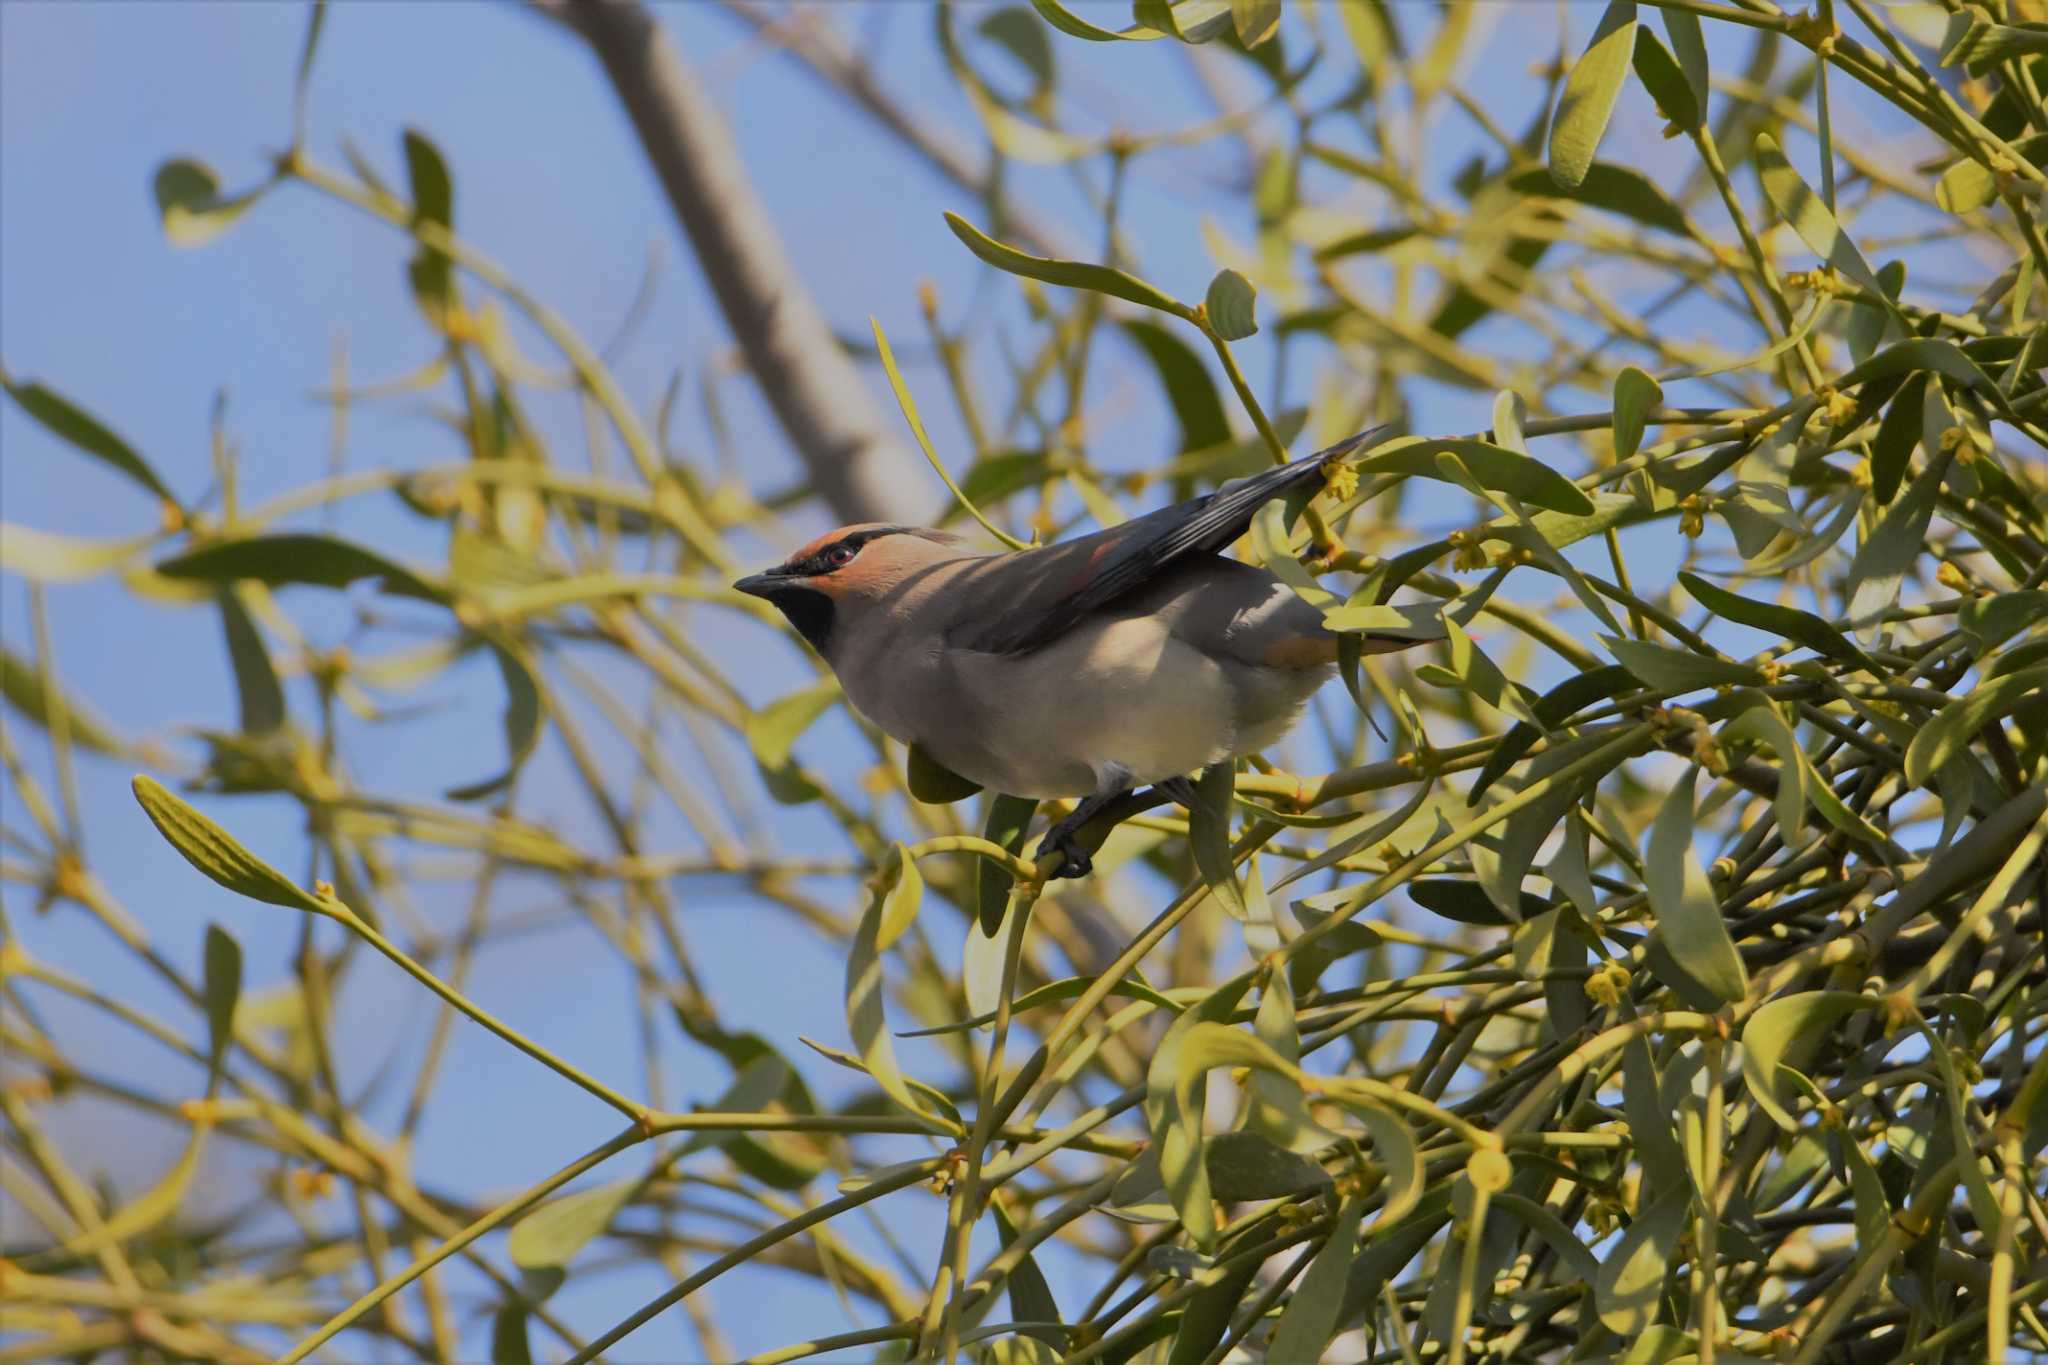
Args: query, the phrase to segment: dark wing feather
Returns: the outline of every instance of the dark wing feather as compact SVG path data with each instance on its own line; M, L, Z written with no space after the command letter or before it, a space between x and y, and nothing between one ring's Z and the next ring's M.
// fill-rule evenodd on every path
M1090 537L1006 558L1006 567L1026 557L1043 558L1033 574L1040 586L1013 603L1000 617L953 637L959 646L991 653L1024 654L1050 644L1081 621L1153 579L1175 561L1192 554L1221 552L1243 534L1263 504L1321 475L1325 466L1368 445L1384 427L1371 429L1330 448L1229 484L1209 495L1164 508Z

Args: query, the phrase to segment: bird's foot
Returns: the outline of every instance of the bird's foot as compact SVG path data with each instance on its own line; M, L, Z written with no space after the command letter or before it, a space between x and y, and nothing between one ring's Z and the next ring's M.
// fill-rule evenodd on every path
M1061 854L1062 862L1048 875L1052 880L1084 877L1092 871L1092 858L1081 848L1078 837L1080 825L1069 819L1053 826L1038 845L1037 856L1040 860L1052 853Z
M1153 783L1153 789L1160 792L1184 808L1192 809L1201 804L1193 778L1179 776Z

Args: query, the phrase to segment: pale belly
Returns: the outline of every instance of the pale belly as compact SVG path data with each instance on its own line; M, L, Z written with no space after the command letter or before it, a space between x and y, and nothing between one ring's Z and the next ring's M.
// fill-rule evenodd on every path
M855 705L895 738L920 745L946 767L993 790L1031 797L1077 796L1191 774L1220 760L1272 743L1291 726L1303 702L1329 671L1309 668L1289 677L1265 669L1254 685L1240 665L1220 663L1179 640L1151 619L1139 617L1083 629L1030 656L955 655L951 678L889 697L854 698Z

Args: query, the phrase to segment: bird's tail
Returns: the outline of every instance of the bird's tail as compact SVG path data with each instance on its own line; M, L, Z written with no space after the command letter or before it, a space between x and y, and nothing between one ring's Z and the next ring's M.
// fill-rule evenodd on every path
M1366 430L1322 450L1261 472L1222 485L1202 510L1218 524L1227 524L1235 520L1235 513L1242 508L1246 520L1268 501L1318 476L1331 465L1360 453L1385 439L1391 432L1391 425L1383 424Z

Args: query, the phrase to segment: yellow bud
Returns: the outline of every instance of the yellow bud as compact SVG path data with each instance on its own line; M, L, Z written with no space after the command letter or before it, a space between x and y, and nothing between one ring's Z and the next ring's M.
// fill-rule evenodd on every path
M1962 594L1974 593L1974 589L1970 581L1960 568L1952 562L1942 561L1936 573L1936 578L1939 583L1953 591Z
M1681 513L1680 524L1681 534L1688 538L1696 538L1704 532L1705 503L1698 493L1687 496L1679 505Z
M1824 403L1826 413L1831 422L1838 426L1843 425L1853 418L1857 410L1857 404L1851 396L1839 390L1830 388L1826 392Z
M1326 489L1333 498L1340 501L1350 498L1357 492L1359 485L1359 476L1356 468L1348 464L1338 463L1326 468L1324 475Z

